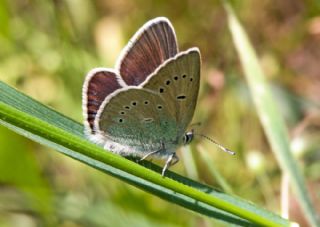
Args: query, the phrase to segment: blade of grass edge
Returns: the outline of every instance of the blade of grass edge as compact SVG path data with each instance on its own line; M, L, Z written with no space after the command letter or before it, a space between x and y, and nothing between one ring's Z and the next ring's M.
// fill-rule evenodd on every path
M29 131L19 128L5 121L0 120L0 124L28 138L38 142L43 145L48 146L72 158L87 164L95 168L124 181L139 188L143 190L151 193L170 202L173 202L186 208L205 215L219 219L226 222L236 224L242 226L246 226L250 224L247 221L214 208L208 206L207 204L203 203L194 206L195 200L182 194L175 193L175 192L167 188L163 187L159 185L153 184L141 178L135 176L106 164L106 163L98 161L80 153L75 152L67 148L49 140L45 139L42 137L29 132ZM1 108L1 102L0 105Z
M307 218L312 226L320 226L320 225L316 217L316 213L313 207L307 191L303 177L295 160L290 152L289 139L285 125L280 113L277 108L270 92L263 72L260 66L255 52L245 32L230 5L224 0L223 3L228 15L229 28L246 76L253 99L260 119L273 150L282 170L286 172L290 178L291 185Z
M208 216L218 218L225 221L243 226L247 226L247 220L257 224L264 224L268 223L272 226L289 226L289 222L274 214L236 197L221 193L207 186L183 177L169 171L167 178L162 178L160 174L145 168L135 163L115 154L108 152L84 139L82 133L76 131L83 128L80 124L58 113L0 82L0 115L1 123L19 133L32 139L55 149L73 158L79 160L118 178L122 179L126 178L129 183L162 198ZM145 161L148 166L145 166L160 172L161 168ZM49 121L60 121L55 124L60 126L60 127L47 123ZM39 118L33 116L34 110ZM15 105L20 105L18 111ZM50 120L50 116L56 118ZM105 167L101 169L101 164ZM69 127L67 131L66 125ZM242 221L239 217L243 217ZM107 169L110 167L114 169Z
M172 202L191 210L219 220L225 222L235 224L239 226L246 226L250 225L250 222L225 212L212 207L207 206L207 204L201 203L197 204L197 206L194 206L194 200L186 196L179 194L160 186L161 185L156 185L127 173L108 165L76 152L45 139L1 120L0 119L0 124L26 137L43 145L48 146L72 158L88 165L96 169L115 177L124 181L145 191L155 195L169 202ZM197 184L191 182L187 182L194 186ZM158 167L158 171L162 170ZM204 191L202 187L200 190Z

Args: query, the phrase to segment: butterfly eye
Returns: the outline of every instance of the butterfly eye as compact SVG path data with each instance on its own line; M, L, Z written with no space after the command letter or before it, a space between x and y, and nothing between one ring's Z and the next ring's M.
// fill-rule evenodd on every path
M183 142L185 145L190 143L193 139L193 132L187 132L183 137Z

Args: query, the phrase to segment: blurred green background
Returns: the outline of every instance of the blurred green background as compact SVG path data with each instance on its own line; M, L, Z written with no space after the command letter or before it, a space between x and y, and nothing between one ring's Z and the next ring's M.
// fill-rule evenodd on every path
M281 214L281 172L268 144L256 114L227 26L226 15L219 1L207 0L200 1L95 0L56 0L50 1L30 0L0 1L0 80L31 96L35 99L82 123L81 96L82 83L87 72L93 67L113 67L119 53L136 30L148 20L158 16L167 16L174 25L181 51L194 46L200 47L203 62L201 87L194 122L202 122L195 130L217 140L227 147L237 152L237 156L230 156L222 152L210 142L198 138L189 149L181 149L178 154L182 160L172 170L218 188L222 188L277 213ZM193 213L155 197L18 135L0 125L0 226L61 226L65 227L92 226L227 226L222 223ZM302 168L314 202L320 213L320 114L320 1L297 1L247 0L233 3L234 7L258 53L261 64L273 89L273 94L286 121L292 141L292 149ZM290 204L290 218L306 226L293 195L289 192ZM209 167L203 158L204 154L212 159Z

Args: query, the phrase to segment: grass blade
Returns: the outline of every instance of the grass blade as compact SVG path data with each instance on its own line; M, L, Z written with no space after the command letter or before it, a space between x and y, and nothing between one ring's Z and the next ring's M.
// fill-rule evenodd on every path
M229 193L227 194L232 194L234 193L231 187L226 181L223 177L215 167L213 163L215 163L214 162L211 157L203 146L199 145L197 147L200 153L200 157L207 167L209 171L214 178L224 191L225 192Z
M207 186L183 177L169 171L167 177L163 178L160 174L161 168L148 162L143 162L144 167L122 157L109 152L105 152L102 148L95 145L86 140L83 136L82 129L82 125L41 104L4 84L0 81L0 123L5 126L33 140L50 147L64 154L126 182L173 203L175 203L201 214L216 218L223 221L241 226L256 225L283 226L289 226L290 222L274 214L236 197L219 192Z
M261 122L271 145L273 151L283 171L288 174L292 187L309 222L313 226L320 226L306 188L304 180L297 164L290 151L289 140L287 130L285 127L284 121L280 113L275 104L263 72L255 52L244 30L236 17L232 8L225 0L224 5L228 15L229 27L245 73L253 99Z

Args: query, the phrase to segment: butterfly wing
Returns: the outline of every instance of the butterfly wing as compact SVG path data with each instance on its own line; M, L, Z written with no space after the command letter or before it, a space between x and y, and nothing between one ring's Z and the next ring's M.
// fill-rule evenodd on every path
M99 108L107 96L113 92L121 87L118 81L119 76L111 69L103 68L95 68L88 73L85 81L83 86L82 95L82 100L83 104L82 104L85 126L85 134L95 134L94 123L95 118L97 114Z
M160 65L166 60L176 55L178 51L176 38L174 30L169 20L163 17L159 17L149 21L137 31L135 35L131 39L128 44L123 50L117 62L116 67L119 71L120 74L127 85L139 85Z
M117 143L130 145L132 147L138 147L142 151L151 151L160 149L162 143L170 147L177 146L180 141L181 137L192 118L197 98L199 86L200 68L200 55L198 50L194 48L185 52L181 52L175 57L164 62L155 73L150 76L148 80L139 87L132 86L120 89L106 98L99 110L95 123L95 127L107 138ZM166 81L170 81L169 85Z
M142 84L144 89L149 89L159 94L162 100L165 100L167 105L171 112L171 115L174 115L176 121L179 129L179 135L185 133L187 127L191 121L195 110L199 90L200 74L200 53L198 48L192 48L184 52L179 53L175 58L171 59L166 62Z
M103 68L95 68L88 73L83 87L83 113L85 121L85 132L88 134L95 134L94 121L98 110L104 99L113 92L118 89L128 85L138 85L142 82L162 63L167 59L175 56L178 50L175 33L173 27L168 19L163 17L159 17L149 21L140 29L136 33L124 49L118 60L116 68L119 70L118 74L115 70ZM119 75L119 71L122 76L121 78Z
M159 149L161 142L166 143L175 138L176 133L176 124L174 116L170 115L170 111L159 95L143 89L134 87L120 89L110 100L106 100L104 108L98 114L99 118L96 123L100 131L104 134L106 138L117 143L129 145L131 147L137 147L143 150L155 150Z

